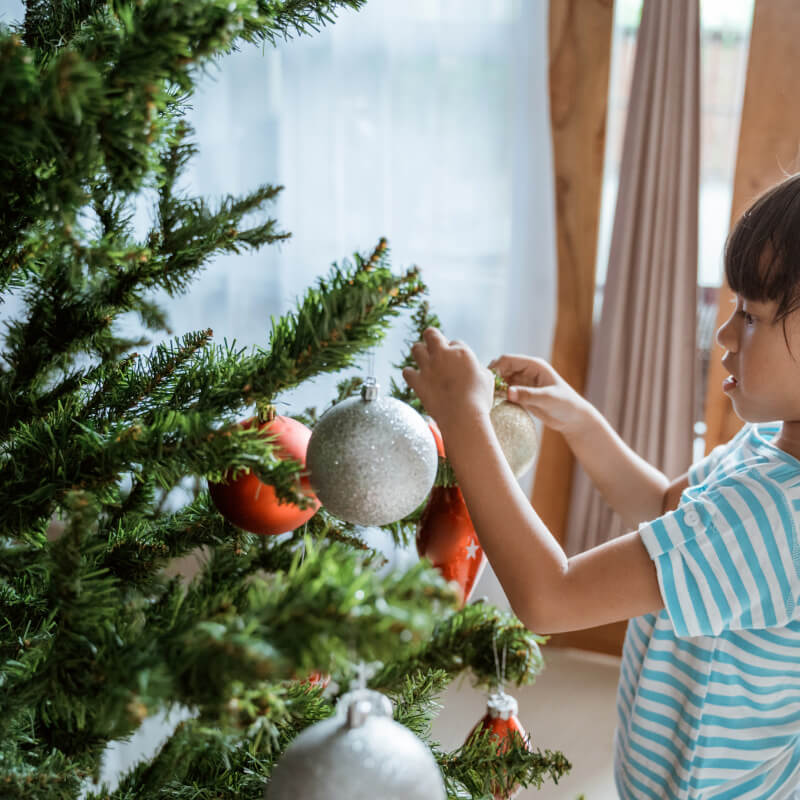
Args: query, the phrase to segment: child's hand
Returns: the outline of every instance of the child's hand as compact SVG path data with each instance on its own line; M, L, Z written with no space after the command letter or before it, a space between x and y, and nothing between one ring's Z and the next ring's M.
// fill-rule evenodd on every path
M489 368L495 370L509 385L508 400L519 404L541 419L548 426L565 434L576 433L585 421L588 402L565 381L548 362L543 359L518 355L503 355L489 364Z
M494 379L491 372L481 366L472 350L461 342L448 342L438 329L428 327L423 334L423 340L412 347L411 351L419 368L405 368L402 374L409 386L415 391L429 415L434 418L444 433L446 428L468 423L481 413L487 413L491 410L494 394Z

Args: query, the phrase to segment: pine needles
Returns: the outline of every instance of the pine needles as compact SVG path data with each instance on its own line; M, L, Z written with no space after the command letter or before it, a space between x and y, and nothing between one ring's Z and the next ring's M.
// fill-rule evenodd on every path
M133 767L113 792L103 786L92 798L163 800L260 797L272 766L299 729L332 714L337 688L324 692L305 678L323 670L345 683L359 659L377 665L371 684L394 698L397 719L426 740L439 695L452 677L467 669L482 686L495 682L494 643L507 648L509 681L530 684L540 668L539 638L483 602L456 612L456 595L424 561L405 571L386 571L384 556L367 547L359 530L320 510L303 529L285 537L258 537L238 529L216 512L203 483L248 470L273 487L280 501L303 503L299 463L281 458L272 439L237 424L253 407L318 376L352 367L361 353L379 343L399 314L412 312L416 334L439 321L422 302L426 290L417 268L392 272L387 241L330 268L298 301L295 310L273 320L268 343L248 350L215 340L209 328L181 334L151 348L144 335L133 341L122 333L121 318L134 313L150 334L168 329L153 292L182 296L211 258L284 241L289 236L265 212L283 188L264 182L244 197L225 197L216 208L178 191L179 178L196 151L184 114L199 73L242 42L274 42L314 31L363 0L136 0L29 0L24 21L13 30L0 29L0 310L13 294L19 313L4 316L0 361L0 797L75 800L89 776L97 776L106 744L129 737L149 715L180 706L191 713L154 757ZM515 748L500 757L492 742L475 740L451 755L434 748L452 797L484 797L497 780L536 783L547 773L556 780L568 766L561 756ZM132 231L133 208L143 188L153 193L152 227L141 240ZM166 572L175 559L200 554L199 570L191 581ZM420 510L388 528L399 542L412 540ZM344 377L338 399L358 388L358 379ZM392 392L414 404L415 398L395 383ZM167 506L176 489L184 492L177 508Z

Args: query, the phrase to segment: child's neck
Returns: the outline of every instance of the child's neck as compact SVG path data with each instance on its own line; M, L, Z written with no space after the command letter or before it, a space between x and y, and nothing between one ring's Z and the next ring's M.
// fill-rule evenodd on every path
M785 452L800 460L800 421L783 421L780 430L773 441L773 444Z

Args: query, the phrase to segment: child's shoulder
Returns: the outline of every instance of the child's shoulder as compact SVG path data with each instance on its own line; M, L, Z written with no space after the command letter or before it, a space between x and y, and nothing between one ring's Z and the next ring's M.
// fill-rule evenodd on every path
M718 446L689 470L689 485L700 491L724 484L742 481L746 482L767 480L793 488L800 486L800 461L776 446L773 441L780 430L780 422L746 423L731 440Z
M800 461L773 445L772 441L780 430L780 422L762 422L758 423L747 423L728 441L716 446L708 455L693 464L689 471L689 485L701 483L718 467L724 466L727 472L739 471L743 468L760 465L766 468L772 462L793 463L800 471Z

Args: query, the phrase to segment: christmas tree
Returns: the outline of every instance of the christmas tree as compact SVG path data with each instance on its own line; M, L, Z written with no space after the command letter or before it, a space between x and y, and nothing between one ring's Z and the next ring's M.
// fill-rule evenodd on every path
M365 544L360 529L311 504L302 461L285 455L275 436L240 422L306 380L354 367L359 354L376 345L400 313L412 314L412 338L435 320L424 301L425 287L418 269L392 272L386 241L331 268L299 299L296 310L274 320L268 342L247 352L214 342L211 330L198 330L157 344L123 335L121 317L134 313L154 335L166 330L166 316L152 297L157 290L183 296L197 273L217 254L260 248L288 237L273 218L248 226L279 194L281 186L262 184L245 197L228 197L216 209L177 190L180 174L196 151L184 114L200 71L214 59L246 44L279 42L334 22L340 8L358 9L364 0L28 0L23 20L0 31L0 310L13 298L16 312L4 313L0 392L0 794L4 798L261 798L286 749L301 731L334 715L337 700L356 676L392 699L394 720L425 741L439 766L448 797L502 797L516 787L559 778L570 766L561 754L538 749L518 735L502 741L478 731L457 752L444 752L429 737L437 697L452 678L469 669L478 685L495 685L498 650L507 654L506 680L531 684L540 668L539 638L486 602L466 604L426 559L404 572L380 570L384 558ZM251 474L275 493L274 507L295 509L307 521L283 537L248 533L221 514L206 489ZM140 762L112 788L96 783L107 744L131 737L145 718L178 706L191 712L153 757ZM154 225L143 240L132 233L131 209L144 190L152 190ZM176 558L202 552L201 571L189 581L164 571ZM413 541L421 507L386 527L404 547ZM175 510L163 500L188 478L198 479L195 496ZM347 374L336 398L320 398L323 404L343 402L362 382ZM308 408L289 415L313 428L318 412ZM414 397L395 383L392 394L420 408Z

